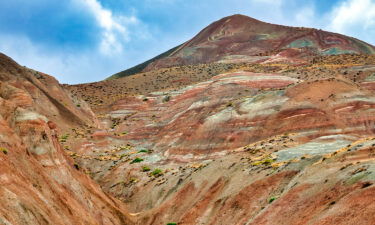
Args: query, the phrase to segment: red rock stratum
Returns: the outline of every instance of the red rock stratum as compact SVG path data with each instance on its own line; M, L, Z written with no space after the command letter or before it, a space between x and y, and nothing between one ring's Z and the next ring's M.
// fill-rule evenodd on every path
M113 80L77 85L61 85L51 76L21 66L2 54L0 59L0 224L131 224L154 225L176 224L225 225L373 225L375 221L375 66L374 47L358 40L341 35L313 29L288 27L269 24L236 14L215 22L185 44L152 61L142 73Z
M76 126L94 126L97 121L95 116L85 102L70 97L69 93L62 89L56 80L49 76L20 66L4 55L0 55L0 160L1 164L0 177L0 224L12 225L39 224L73 225L84 224L133 224L131 217L122 203L107 195L88 176L77 170L78 166L68 157L59 143L58 136L61 132ZM82 107L77 108L78 101Z

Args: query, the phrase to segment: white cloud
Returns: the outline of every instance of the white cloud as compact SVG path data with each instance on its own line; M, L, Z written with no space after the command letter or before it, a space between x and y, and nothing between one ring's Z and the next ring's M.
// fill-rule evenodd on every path
M375 41L375 0L347 0L342 3L333 9L331 16L331 22L328 27L330 30L351 35L358 36L358 34L368 41Z
M92 13L96 20L98 24L102 29L102 39L100 45L100 51L107 55L117 54L122 52L123 48L123 42L129 41L130 36L126 25L138 23L138 19L134 16L129 17L121 15L114 15L112 11L103 7L97 0L77 0L88 10Z

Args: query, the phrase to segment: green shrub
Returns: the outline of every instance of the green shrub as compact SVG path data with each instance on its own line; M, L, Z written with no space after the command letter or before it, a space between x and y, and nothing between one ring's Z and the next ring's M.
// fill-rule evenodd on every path
M78 107L81 107L81 105L79 104L75 105Z
M5 147L0 147L0 152L3 152L4 154L8 154L8 149L4 148Z
M173 222L169 222L171 223L167 223L167 225L177 225L177 223Z
M148 150L147 149L143 149L138 152L140 153L148 153Z
M272 197L267 201L270 203L271 203L277 199L277 198L278 197L274 196Z
M143 161L144 161L144 160L140 158L136 158L129 164L139 163Z
M151 173L151 175L156 176L156 177L162 175L162 170L160 169L154 169Z
M274 161L275 163L275 160L271 158L267 158L256 162L253 162L252 165L255 166L266 165L264 166L271 165Z
M69 136L69 134L66 134L61 136L59 141L62 142L66 142Z
M142 169L143 172L147 172L151 170L148 166L143 166Z

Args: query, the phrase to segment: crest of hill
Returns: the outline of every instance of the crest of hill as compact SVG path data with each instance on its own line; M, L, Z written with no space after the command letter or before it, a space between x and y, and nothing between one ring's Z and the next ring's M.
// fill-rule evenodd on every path
M375 50L374 46L354 38L339 34L311 28L293 27L266 23L247 16L237 14L223 18L211 24L205 28L189 41L136 66L113 75L107 79L113 79L162 68L177 66L202 64L220 62L252 62L256 63L263 62L273 56L282 55L291 58L297 58L310 59L316 56L321 55L360 54L374 54Z

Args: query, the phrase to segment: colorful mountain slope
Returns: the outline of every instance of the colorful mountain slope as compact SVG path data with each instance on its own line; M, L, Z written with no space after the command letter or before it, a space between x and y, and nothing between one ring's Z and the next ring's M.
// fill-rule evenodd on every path
M360 40L339 34L324 31L315 29L284 26L266 23L243 15L233 15L222 19L211 24L189 41L183 44L173 51L169 51L150 61L143 65L148 65L143 70L144 72L167 67L218 62L222 63L237 62L257 62L255 63L282 61L292 63L301 63L317 55L358 54L375 54L375 47ZM110 78L117 78L133 74L132 69L118 73Z
M317 60L317 64L301 68L289 66L287 71L281 65L279 73L258 73L242 71L223 73L205 81L179 88L126 97L112 105L112 109L99 119L107 129L94 131L91 139L71 140L72 148L71 155L107 192L126 202L131 211L138 214L139 224L166 224L171 221L180 224L323 224L354 224L356 220L363 225L375 219L371 213L373 206L368 202L375 199L375 171L373 154L375 142L373 125L375 121L374 107L375 97L371 90L372 77L375 72L375 65L347 66L340 63L326 65ZM354 210L357 200L360 211ZM332 62L336 62L338 58L333 56Z
M84 101L70 97L70 93L63 89L55 79L49 76L20 66L12 60L4 55L0 55L0 160L1 164L0 175L0 224L24 225L29 224L59 224L63 225L72 224L133 224L131 217L122 203L103 193L100 187L96 184L86 175L79 171L79 167L67 156L59 142L58 136L63 132L80 127L95 127L98 122L91 110Z

